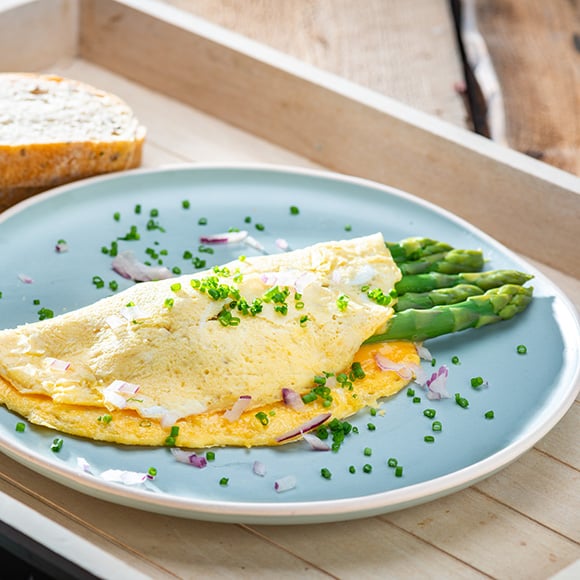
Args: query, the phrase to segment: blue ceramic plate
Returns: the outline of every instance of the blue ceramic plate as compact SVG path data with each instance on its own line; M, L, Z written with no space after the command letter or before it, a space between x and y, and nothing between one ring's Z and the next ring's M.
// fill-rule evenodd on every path
M200 251L199 235L226 231L232 227L247 229L271 252L278 251L275 239L284 238L292 248L381 232L388 241L419 235L440 239L460 248L482 248L491 268L514 268L534 274L535 300L524 313L511 321L426 342L438 364L449 365L448 390L468 398L469 408L458 407L454 399L415 402L404 391L382 403L384 414L373 416L365 410L351 420L360 432L349 436L338 453L311 451L303 441L278 448L218 449L206 468L200 469L176 462L168 449L128 447L97 443L66 435L60 452L50 450L56 432L28 424L24 432L15 431L19 416L0 408L0 442L6 455L65 485L101 499L155 512L214 521L281 524L336 521L379 514L417 504L459 490L499 470L528 450L558 422L576 397L579 362L579 331L575 311L561 291L530 265L463 220L407 194L371 182L323 172L261 166L208 166L124 173L79 182L34 198L0 215L0 328L38 320L40 308L51 309L57 314L89 304L109 294L108 282L116 280L121 290L130 284L111 271L110 258L100 250L138 226L140 241L118 241L120 249L131 248L144 258L146 247L165 251L164 264L188 274L197 268L182 256L186 249L210 266L253 252L246 247L220 247L212 254ZM150 483L134 485L106 482L100 475L109 468L144 473L153 465L158 476ZM296 487L282 493L274 491L274 482L287 476L296 476ZM433 407L444 430L435 434L422 410ZM490 386L477 392L469 384L472 376L483 376ZM251 468L256 459L265 465L268 473L258 477ZM399 478L386 461L395 457L404 471ZM68 242L69 252L56 253L55 244L60 238ZM79 468L78 457L89 463L91 474ZM95 288L93 276L102 277L106 287ZM519 344L527 345L527 356L515 352ZM322 467L331 471L331 479L321 477ZM433 444L423 441L428 434L436 436ZM494 419L483 416L493 409ZM23 275L35 282L23 283ZM218 483L227 477L227 487Z

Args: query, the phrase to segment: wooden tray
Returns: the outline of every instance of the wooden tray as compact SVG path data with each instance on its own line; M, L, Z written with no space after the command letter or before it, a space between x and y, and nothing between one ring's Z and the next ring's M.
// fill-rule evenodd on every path
M250 161L324 168L385 183L435 203L463 217L514 250L533 260L578 303L580 264L574 242L580 223L580 187L578 178L290 58L154 0L5 0L0 9L0 71L49 71L92 83L126 98L149 130L143 166L213 161ZM6 458L0 457L1 519L105 577L114 575L116 564L129 567L134 577L186 577L192 575L286 575L381 576L388 568L392 575L526 577L546 578L578 559L577 480L580 461L577 449L579 406L577 402L550 435L511 467L466 490L420 507L370 519L326 526L275 527L210 524L138 512L79 494L44 478Z

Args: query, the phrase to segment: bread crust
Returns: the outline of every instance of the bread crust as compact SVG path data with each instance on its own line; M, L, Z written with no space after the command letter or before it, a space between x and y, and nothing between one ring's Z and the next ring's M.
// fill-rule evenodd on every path
M5 205L7 198L24 198L28 192L34 193L80 179L100 174L136 168L141 164L143 147L146 136L146 128L138 123L133 112L126 103L114 95L78 81L54 75L38 75L30 73L0 73L0 83L8 83L17 89L21 82L27 99L32 95L46 95L47 90L65 83L72 91L81 92L88 98L95 99L98 107L102 101L104 109L110 103L124 112L129 126L134 123L134 129L127 134L117 135L112 131L110 137L106 136L96 140L90 137L90 128L87 126L87 140L65 140L36 135L31 131L29 142L0 142L0 193L3 199L0 204ZM31 89L31 82L38 82L38 89Z

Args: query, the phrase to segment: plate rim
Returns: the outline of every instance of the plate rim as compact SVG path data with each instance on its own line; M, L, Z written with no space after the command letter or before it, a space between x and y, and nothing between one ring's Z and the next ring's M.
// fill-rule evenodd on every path
M218 522L268 524L298 524L340 521L382 514L431 501L471 486L505 468L529 450L563 418L580 392L580 338L577 338L575 352L575 368L566 367L567 373L560 381L571 384L564 397L541 408L540 418L547 413L543 420L526 429L524 433L498 451L472 464L439 477L403 487L362 496L336 499L292 502L210 501L179 497L167 492L160 495L142 489L101 481L93 476L79 472L67 465L56 464L29 450L26 454L20 451L19 446L1 436L2 452L19 463L59 483L91 496L138 509L186 518ZM566 294L553 282L533 265L476 226L446 209L403 190L365 178L339 173L331 170L269 163L187 163L151 168L140 168L95 176L59 186L21 201L0 213L0 225L31 207L57 196L98 183L122 180L149 174L169 174L202 171L249 171L306 176L356 185L402 198L436 213L471 232L504 255L534 273L535 277L543 280L572 315L570 323L580 337L580 322L576 309ZM428 493L430 487L437 491Z

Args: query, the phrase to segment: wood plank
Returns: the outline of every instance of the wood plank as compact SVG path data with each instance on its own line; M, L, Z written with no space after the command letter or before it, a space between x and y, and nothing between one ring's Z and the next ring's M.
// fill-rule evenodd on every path
M563 418L550 433L536 444L536 448L546 454L577 470L580 470L580 447L578 444L578 435L580 432L580 403L577 399Z
M462 127L466 127L466 110L461 96L453 87L462 78L461 64L457 50L447 0L388 0L364 0L358 3L347 0L292 0L286 3L274 0L162 0L171 5L279 50L296 58Z
M218 160L222 163L235 163L254 162L309 167L317 167L317 165L302 157L283 148L192 108L176 100L138 85L103 68L79 59L74 59L47 70L96 85L100 88L111 91L130 103L140 121L147 127L147 138L144 148L143 167L150 167L183 163L209 163Z
M443 551L458 558L494 578L520 578L523 574L527 580L544 580L575 561L580 555L580 548L573 542L505 506L499 504L472 487L463 491L427 504L381 517L433 545Z
M511 147L580 176L580 68L578 64L578 27L580 16L578 3L567 0L526 0L475 0L477 23L489 51L502 91L505 110L507 140Z
M480 491L546 527L580 544L580 496L578 492L580 480L580 471L562 463L536 450L531 450L507 468L480 483L476 487Z
M409 532L401 529L386 518L374 518L320 525L298 526L251 526L256 533L294 553L302 554L306 559L318 562L320 566L338 578L347 579L372 578L385 578L402 579L411 577L416 578L485 578L485 574L462 561L459 557L454 556Z
M0 7L1 14L0 23L0 72L24 72L37 70L73 56L77 49L77 38L78 6L75 0L5 0Z
M455 212L509 246L576 275L580 275L580 262L568 240L574 237L580 217L580 179L492 143L488 140L443 122L345 80L290 60L282 54L251 44L180 11L174 12L157 2L136 6L135 0L85 0L81 21L81 56L122 75L172 97L336 171L368 178L403 189ZM155 38L166 50L160 51L148 39Z
M137 569L154 577L228 577L251 578L268 575L278 578L313 577L328 577L317 565L272 543L261 540L242 526L198 521L161 515L116 505L80 493L41 476L0 454L0 490L32 505L37 511L95 543L113 554L121 553L124 560ZM216 546L220 555L216 556Z

